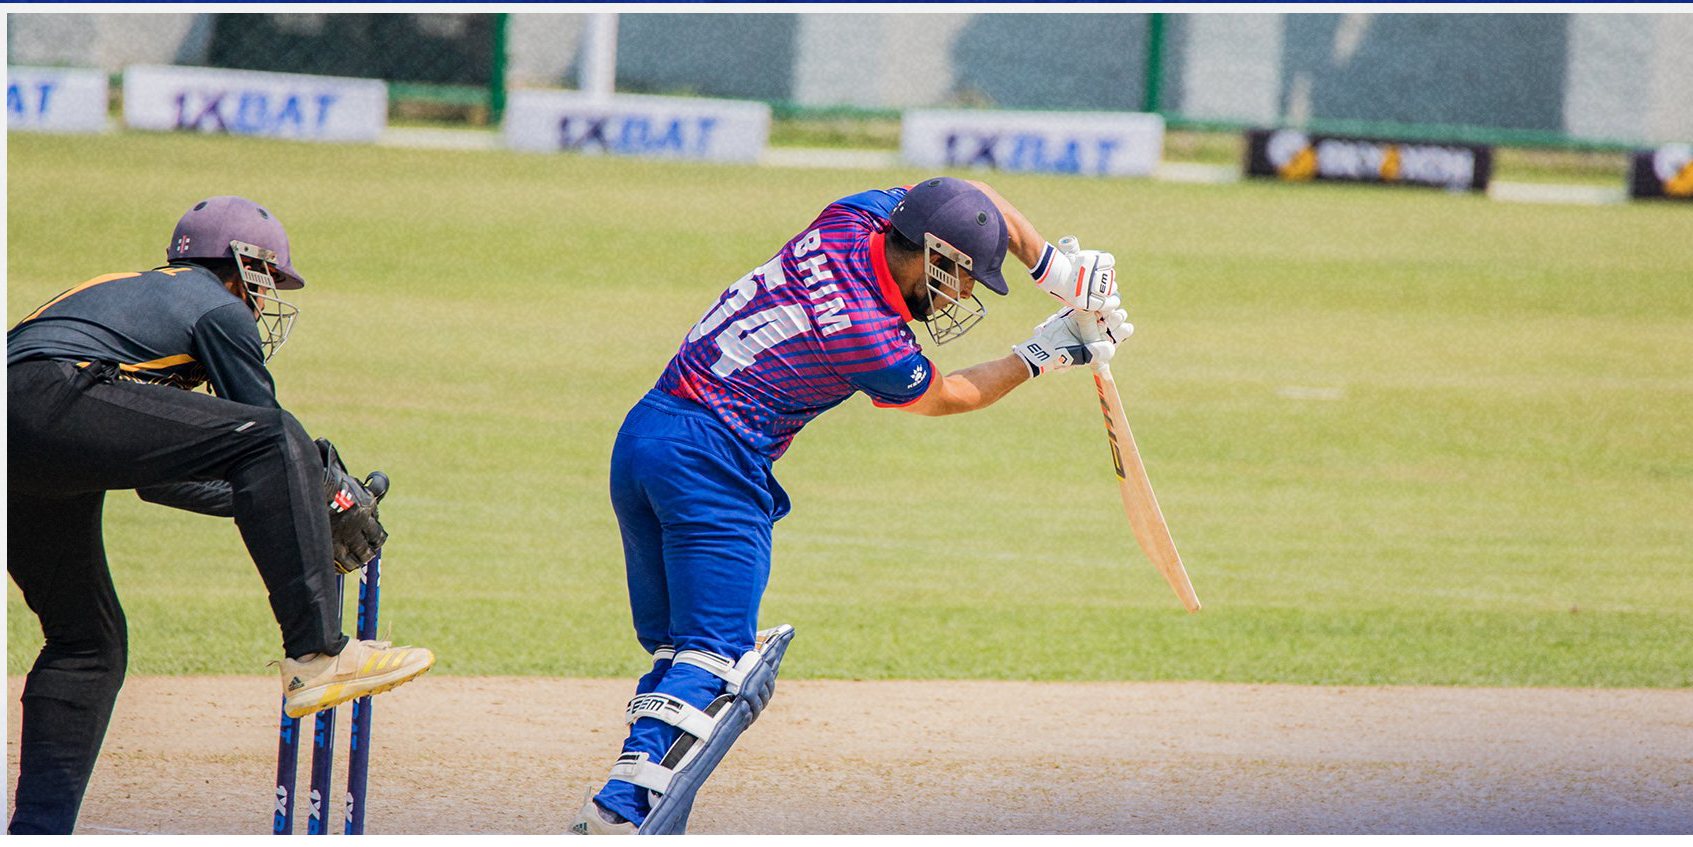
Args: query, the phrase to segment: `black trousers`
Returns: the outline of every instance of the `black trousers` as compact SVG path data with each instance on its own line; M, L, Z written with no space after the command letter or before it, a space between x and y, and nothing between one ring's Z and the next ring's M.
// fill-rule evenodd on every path
M341 634L321 461L312 440L290 414L169 387L115 381L109 365L78 369L67 363L37 361L8 365L8 572L41 622L45 643L23 690L19 779L10 833L70 833L126 671L127 625L110 576L103 546L102 514L105 492L184 481L227 480L233 488L235 521L265 584L288 656L340 651L346 640Z

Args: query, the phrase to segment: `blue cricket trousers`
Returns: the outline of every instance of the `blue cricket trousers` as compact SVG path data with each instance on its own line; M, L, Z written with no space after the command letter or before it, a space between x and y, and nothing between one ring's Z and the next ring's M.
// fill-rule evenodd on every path
M624 547L628 588L636 637L649 654L662 646L715 653L734 661L753 647L759 604L769 578L772 524L789 511L789 500L773 476L770 461L743 443L705 407L654 389L628 413L612 448L610 492ZM698 667L663 660L637 682L637 694L661 691L703 709L725 689L721 679ZM657 763L681 731L653 717L637 720L623 746L625 752L644 752ZM649 811L648 790L620 780L612 780L595 796L601 805L639 824Z

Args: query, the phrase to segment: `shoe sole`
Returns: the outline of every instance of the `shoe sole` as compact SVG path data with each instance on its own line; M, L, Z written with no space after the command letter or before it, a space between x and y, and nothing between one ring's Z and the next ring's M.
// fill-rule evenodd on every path
M372 688L339 696L327 702L318 703L303 711L297 712L285 709L285 713L291 718L301 718L330 709L352 700L385 692L416 679L432 669L435 659L431 656L430 661L421 670L378 685Z

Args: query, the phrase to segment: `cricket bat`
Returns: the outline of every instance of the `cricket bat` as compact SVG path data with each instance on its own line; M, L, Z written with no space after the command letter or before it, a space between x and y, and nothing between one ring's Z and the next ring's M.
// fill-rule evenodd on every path
M1201 607L1161 512L1128 424L1121 399L1108 364L1104 364L1094 371L1094 378L1105 423L1111 456L1119 482L1122 501L1135 538L1147 556L1162 574L1190 613L1199 611Z

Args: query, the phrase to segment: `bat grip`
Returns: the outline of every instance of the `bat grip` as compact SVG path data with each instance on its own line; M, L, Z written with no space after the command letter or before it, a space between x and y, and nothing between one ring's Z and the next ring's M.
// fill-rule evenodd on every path
M1070 316L1071 322L1076 331L1078 336L1084 343L1091 344L1102 340L1103 334L1095 312L1073 311ZM1102 359L1091 363L1091 369L1096 373L1109 373L1109 359Z

